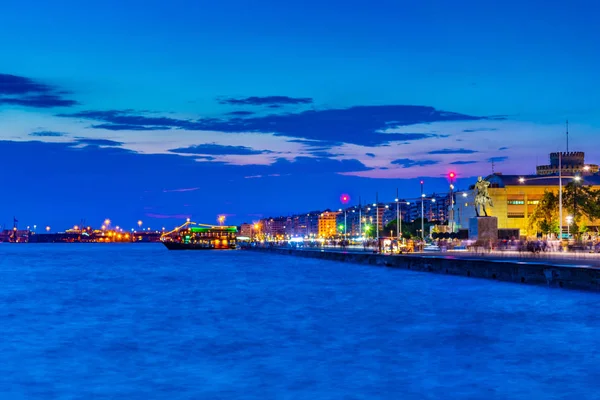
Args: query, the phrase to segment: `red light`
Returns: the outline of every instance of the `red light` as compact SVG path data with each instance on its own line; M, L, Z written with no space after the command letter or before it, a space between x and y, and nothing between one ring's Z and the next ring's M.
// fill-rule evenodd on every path
M455 178L455 173L454 172L450 172L449 175L450 178Z
M350 200L350 196L346 194L342 194L340 197L340 201L344 204L347 204Z

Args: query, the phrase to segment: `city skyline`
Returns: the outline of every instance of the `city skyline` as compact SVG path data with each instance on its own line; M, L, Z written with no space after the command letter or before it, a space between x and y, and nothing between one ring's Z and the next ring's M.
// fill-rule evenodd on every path
M600 133L600 116L593 107L600 95L599 56L589 50L598 47L598 35L592 34L596 4L544 6L543 2L505 2L501 8L466 0L460 8L439 0L418 4L382 1L375 5L342 2L282 4L269 1L171 2L167 9L158 2L91 2L84 7L71 0L50 5L40 1L25 5L16 3L4 6L0 34L11 38L0 55L0 143L4 167L0 222L9 224L14 214L22 225L69 227L83 218L96 227L107 217L127 226L141 219L149 226L174 226L189 217L198 222L216 223L217 215L226 215L231 224L325 208L338 209L340 193L348 193L355 204L361 196L363 203L393 200L399 187L401 197L418 197L422 178L428 193L448 191L447 172L457 172L456 188L466 189L476 176L499 172L517 174L534 173L536 165L546 164L549 152L566 150L565 121L569 119L569 151L585 151L588 161L599 163L600 151L588 144Z

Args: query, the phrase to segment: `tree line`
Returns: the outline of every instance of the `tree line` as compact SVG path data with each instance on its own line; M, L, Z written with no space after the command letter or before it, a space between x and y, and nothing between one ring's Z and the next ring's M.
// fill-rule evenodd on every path
M600 218L600 189L593 189L592 186L583 186L575 182L571 182L564 186L562 199L563 211L563 218L568 215L572 217L569 230L578 238L584 233L588 232L589 228L587 222L593 225L595 221ZM545 234L559 234L560 225L559 214L560 202L558 193L546 190L533 212L529 217L529 225L540 233Z

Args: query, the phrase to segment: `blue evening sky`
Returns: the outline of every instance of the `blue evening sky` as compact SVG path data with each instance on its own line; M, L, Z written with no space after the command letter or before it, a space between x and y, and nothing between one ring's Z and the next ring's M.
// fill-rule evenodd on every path
M127 228L141 218L148 227L172 226L188 216L199 222L215 223L217 214L226 214L231 224L260 218L339 206L339 193L348 193L354 198L392 200L398 187L403 197L416 197L422 177L428 192L447 190L446 172L457 171L459 187L467 187L476 176L490 174L493 159L496 172L530 174L537 164L546 163L550 151L565 150L565 119L570 119L570 149L586 151L588 161L600 163L600 149L590 145L600 132L600 52L600 31L596 19L600 6L594 1L551 2L541 1L269 1L23 1L0 1L0 144L4 167L0 224L9 224L15 214L22 225L51 225L59 231L84 219L96 226L107 217Z

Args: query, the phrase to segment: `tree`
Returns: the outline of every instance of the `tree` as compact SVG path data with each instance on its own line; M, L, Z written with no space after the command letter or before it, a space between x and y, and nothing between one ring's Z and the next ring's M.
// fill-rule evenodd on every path
M584 186L574 181L569 183L564 187L563 194L563 208L574 217L570 230L578 235L588 230L581 218L585 217L592 225L596 219L600 218L600 190L595 190L590 186Z
M558 216L559 212L559 196L553 192L546 190L542 198L529 218L529 226L546 235L553 233L558 234L559 228L559 220Z

